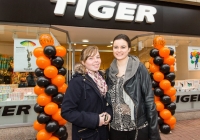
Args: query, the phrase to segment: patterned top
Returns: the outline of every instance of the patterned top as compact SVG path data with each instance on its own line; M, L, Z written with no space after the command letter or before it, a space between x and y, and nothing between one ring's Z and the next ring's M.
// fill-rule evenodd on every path
M135 129L134 121L131 120L131 113L130 108L125 102L123 96L123 86L124 76L120 77L117 77L117 81L116 85L115 85L107 92L110 94L111 98L111 100L113 108L113 119L111 123L111 127L116 130L121 131L130 131Z

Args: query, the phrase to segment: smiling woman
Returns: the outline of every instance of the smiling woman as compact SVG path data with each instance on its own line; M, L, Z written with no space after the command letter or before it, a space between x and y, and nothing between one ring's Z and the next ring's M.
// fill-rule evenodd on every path
M72 80L70 80L69 85L64 98L61 109L61 113L62 117L72 123L72 139L75 140L79 139L96 140L108 140L108 124L111 119L112 113L111 106L107 104L105 97L107 90L107 86L102 72L99 71L101 60L99 52L98 47L94 46L88 46L82 50L80 59L81 63L78 63L75 67L75 73L73 76Z

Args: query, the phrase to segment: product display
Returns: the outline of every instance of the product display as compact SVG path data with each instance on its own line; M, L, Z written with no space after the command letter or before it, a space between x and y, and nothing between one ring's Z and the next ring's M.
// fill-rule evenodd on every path
M176 88L177 92L183 92L196 91L200 91L200 79L189 79L185 80L175 80L175 84L174 88Z

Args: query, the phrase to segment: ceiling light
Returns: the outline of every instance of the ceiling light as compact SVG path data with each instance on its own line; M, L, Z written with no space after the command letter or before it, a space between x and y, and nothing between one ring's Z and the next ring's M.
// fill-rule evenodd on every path
M83 39L82 42L89 42L89 40L85 39Z
M85 47L86 46L88 45L81 45Z
M73 44L76 45L76 43Z
M108 46L106 47L113 47L110 45Z
M113 44L113 41L109 42L112 44Z

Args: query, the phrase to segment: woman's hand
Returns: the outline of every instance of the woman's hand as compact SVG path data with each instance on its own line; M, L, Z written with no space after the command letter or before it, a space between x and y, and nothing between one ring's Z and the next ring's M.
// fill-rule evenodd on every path
M99 126L101 126L105 124L105 120L104 122L105 117L105 113L101 113L100 115L99 113Z

